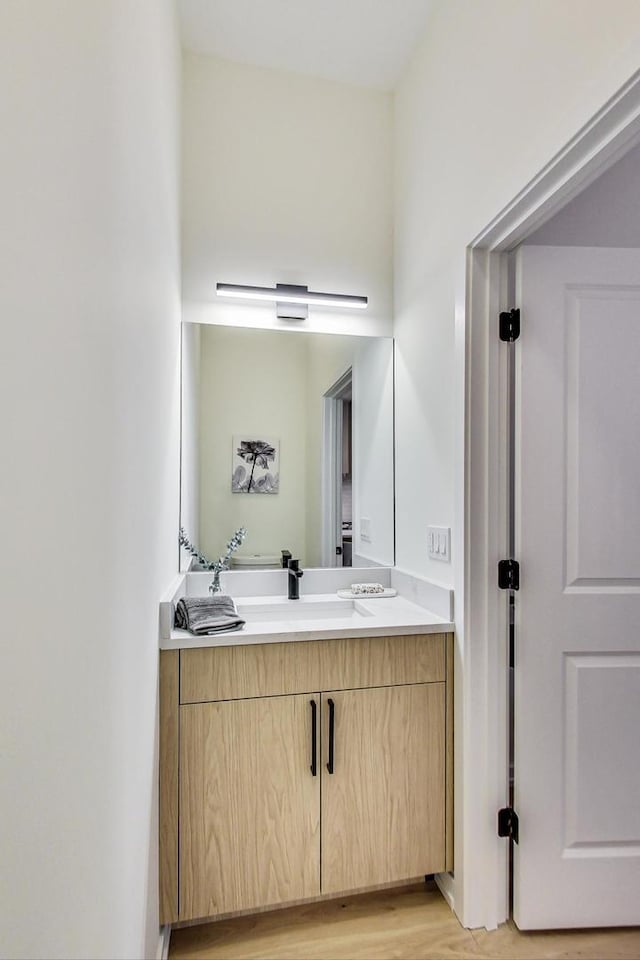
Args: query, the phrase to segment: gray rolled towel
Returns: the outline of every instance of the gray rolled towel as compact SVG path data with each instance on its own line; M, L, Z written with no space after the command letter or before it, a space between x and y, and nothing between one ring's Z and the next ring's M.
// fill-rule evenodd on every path
M246 622L238 615L233 599L226 595L216 595L206 598L181 598L176 606L174 623L176 628L185 629L195 635L205 635L219 633L241 628Z

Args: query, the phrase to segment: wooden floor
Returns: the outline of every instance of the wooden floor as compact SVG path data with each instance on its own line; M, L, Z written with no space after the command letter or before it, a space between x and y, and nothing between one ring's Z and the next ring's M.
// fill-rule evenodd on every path
M545 960L549 958L594 958L598 960L619 960L623 958L640 958L640 928L605 930L521 933L509 923L492 932L463 929L435 887L422 884L393 891L386 891L328 901L172 931L169 960L219 960L359 960L430 960L434 958L503 958L507 960Z

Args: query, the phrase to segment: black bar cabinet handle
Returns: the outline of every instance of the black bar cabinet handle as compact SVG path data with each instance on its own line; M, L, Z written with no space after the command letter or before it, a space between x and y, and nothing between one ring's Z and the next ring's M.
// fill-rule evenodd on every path
M333 699L329 698L328 700L329 710L329 734L328 761L326 765L329 774L334 774L334 749L335 727L335 705Z
M313 777L317 776L317 705L315 700L310 700L311 712L311 738L312 742L311 749L311 762L310 769Z

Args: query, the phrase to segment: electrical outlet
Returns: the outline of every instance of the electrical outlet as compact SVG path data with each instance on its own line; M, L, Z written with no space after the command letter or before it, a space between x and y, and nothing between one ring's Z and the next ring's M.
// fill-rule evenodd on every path
M450 562L450 528L446 527L433 526L429 526L427 534L428 552L429 558L445 562Z
M360 539L365 542L370 543L372 539L371 528L371 518L360 518Z

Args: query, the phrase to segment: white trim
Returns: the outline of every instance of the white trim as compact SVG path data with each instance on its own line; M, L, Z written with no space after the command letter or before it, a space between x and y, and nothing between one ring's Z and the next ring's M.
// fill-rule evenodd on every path
M168 924L161 927L160 930L158 945L156 952L156 960L168 960L170 943L171 929L171 925Z
M490 250L508 250L520 243L627 152L640 140L640 71L637 71L630 79L593 117L477 236L470 244L471 248L481 247Z
M457 824L462 827L463 888L456 898L461 907L459 914L464 926L494 928L508 916L508 846L496 836L497 810L507 802L507 681L506 656L507 622L505 598L496 588L497 560L505 554L507 541L506 504L507 483L505 394L506 370L504 351L499 350L495 319L505 297L505 278L500 269L500 255L479 251L468 258L467 295L465 414L465 494L463 619L464 629L462 685L462 745L463 793L457 792Z
M434 876L435 882L447 903L452 911L456 913L455 896L456 888L453 874L449 873L441 873Z
M350 366L323 396L322 472L321 487L321 563L323 567L332 567L343 566L337 562L336 546L342 542L342 443L343 421L343 398L352 386L352 370Z
M322 520L321 525L321 563L323 567L333 567L337 566L336 553L336 535L339 519L338 515L336 491L339 487L337 479L340 468L338 453L339 447L337 437L341 437L342 423L339 415L341 402L330 396L324 396L323 401L323 433L321 499Z
M507 785L506 744L507 707L506 666L506 604L496 585L496 565L506 546L506 517L502 506L506 501L506 428L504 402L505 355L497 336L497 312L507 307L507 254L640 140L640 70L478 235L468 248L464 314L461 320L465 350L457 363L464 368L464 489L458 492L456 510L464 539L464 564L456 584L456 593L463 598L457 629L459 652L456 657L456 723L463 736L456 738L456 872L450 901L464 926L492 928L507 918L507 844L496 837L496 811L505 801Z

